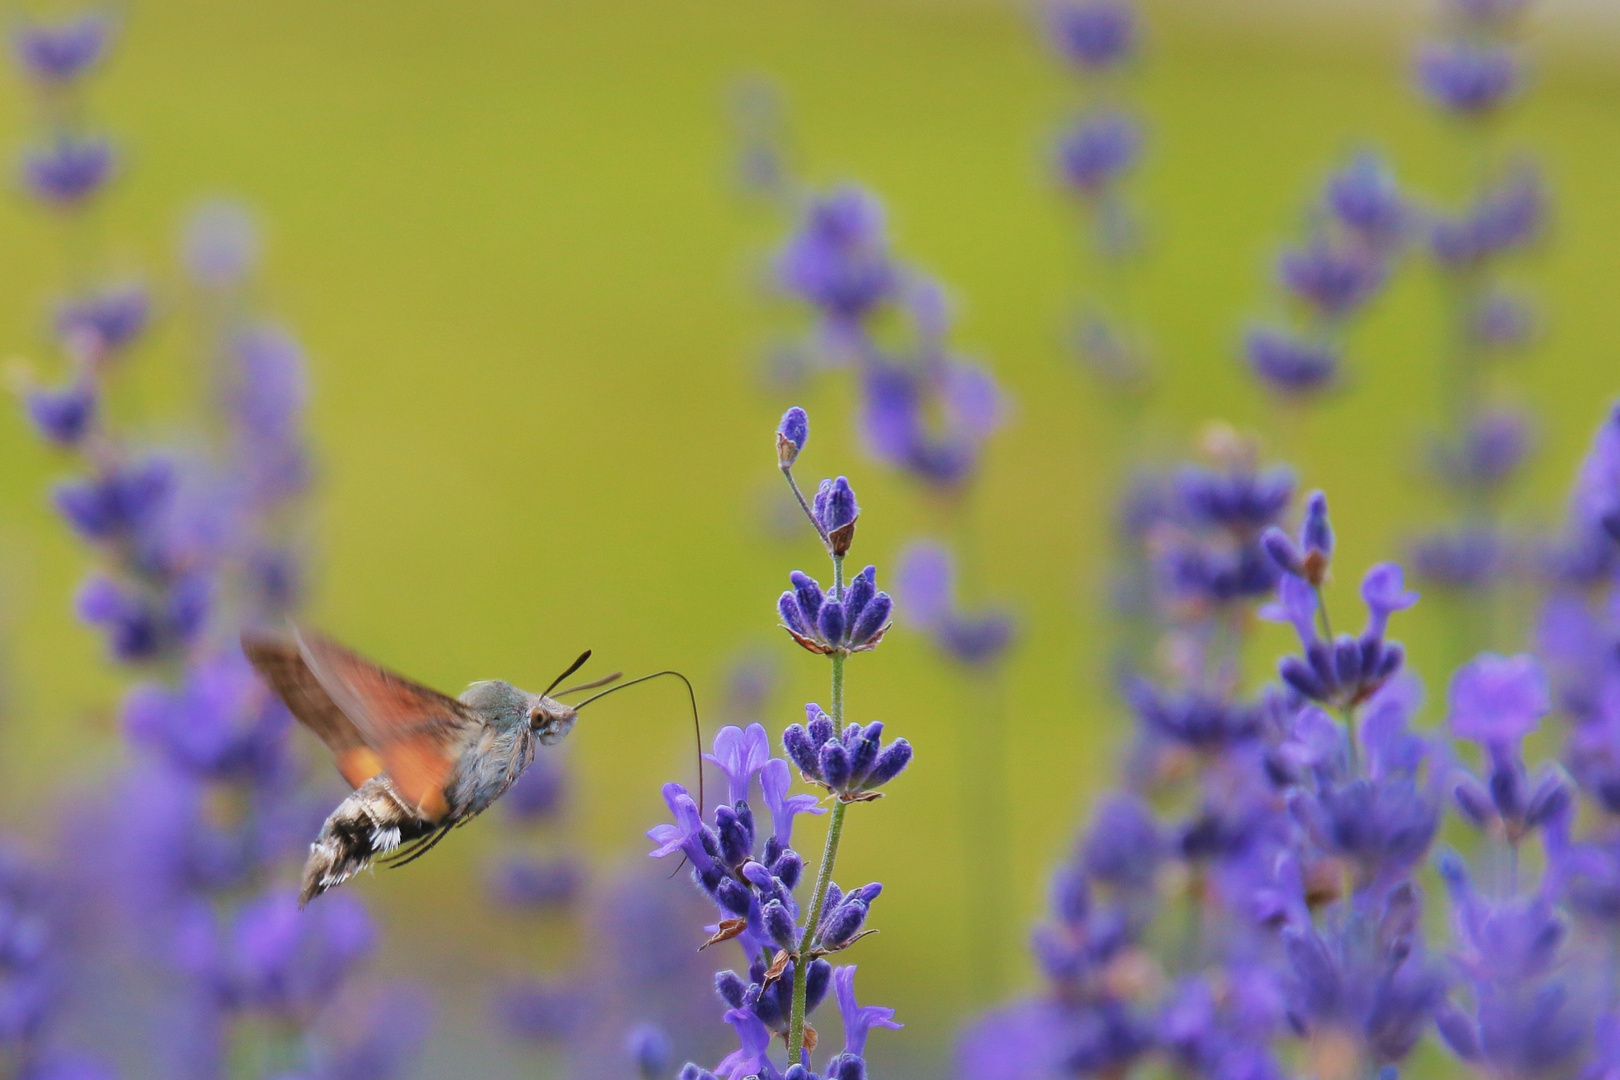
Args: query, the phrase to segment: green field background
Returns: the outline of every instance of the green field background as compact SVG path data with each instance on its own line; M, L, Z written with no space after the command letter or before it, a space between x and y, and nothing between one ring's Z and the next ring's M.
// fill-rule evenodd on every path
M1013 399L1012 424L993 441L968 523L980 552L966 594L1010 603L1023 628L1004 683L1011 808L1004 941L1013 985L1034 985L1023 938L1041 906L1047 872L1111 769L1126 727L1106 688L1102 570L1121 427L1061 346L1062 324L1087 272L1074 221L1044 169L1046 140L1079 99L1022 8L997 4L817 0L484 0L481 4L149 1L132 8L115 63L93 91L96 110L128 147L126 175L100 216L110 266L146 274L170 306L119 389L125 418L158 434L191 400L172 237L183 210L209 194L240 194L268 228L264 299L308 344L321 475L314 621L395 666L447 690L486 676L540 685L584 646L631 673L673 665L693 674L713 719L729 665L752 649L780 662L773 731L824 691L825 668L774 628L773 602L791 568L821 569L813 537L786 542L764 525L776 494L770 432L784 406L805 404L814 424L804 475L849 474L864 506L857 555L887 569L906 540L940 528L941 512L907 482L863 456L850 432L848 379L834 372L790 393L760 379L761 349L800 326L758 297L756 269L782 223L739 199L732 184L726 95L742 75L774 79L787 101L797 162L815 183L857 178L884 197L901 253L946 281L959 305L958 345L990 364ZM1241 327L1271 304L1268 263L1327 170L1361 145L1382 146L1416 189L1450 197L1468 174L1466 153L1410 92L1408 19L1308 23L1184 0L1149 4L1147 61L1133 89L1149 117L1152 153L1136 190L1153 238L1139 302L1168 381L1149 418L1161 447L1184 447L1207 418L1255 428L1331 499L1342 547L1333 601L1348 613L1362 566L1396 554L1418 521L1445 508L1413 468L1439 403L1443 324L1429 271L1410 266L1353 338L1349 392L1306 418L1280 418L1235 360ZM850 664L849 708L914 741L918 759L885 800L852 811L838 877L886 882L875 937L859 946L863 997L899 1008L907 1030L873 1040L878 1058L923 1074L944 1060L957 1020L984 996L963 967L962 804L976 796L963 745L988 702L902 623L880 651ZM1530 522L1557 512L1573 466L1620 384L1620 72L1613 47L1563 48L1554 32L1539 47L1534 82L1500 137L1543 156L1557 205L1547 249L1513 269L1545 304L1544 343L1505 373L1540 415L1540 453L1511 510ZM33 443L19 419L0 417L0 628L4 636L3 812L36 835L59 782L93 777L120 753L109 715L119 682L66 607L87 560L44 509L43 490L65 466ZM490 1034L481 1015L488 974L544 952L519 922L488 917L477 872L501 833L486 821L409 870L360 882L386 926L379 968L433 979L444 1007L421 1075L534 1075L534 1066ZM604 867L645 851L642 832L664 816L659 784L691 773L690 742L673 690L605 701L573 735L580 843ZM41 357L42 310L61 274L53 226L12 197L0 201L0 351ZM1455 651L1442 604L1423 604L1399 626L1436 698ZM22 140L21 91L0 97L0 139ZM1287 639L1268 627L1253 662L1257 679Z

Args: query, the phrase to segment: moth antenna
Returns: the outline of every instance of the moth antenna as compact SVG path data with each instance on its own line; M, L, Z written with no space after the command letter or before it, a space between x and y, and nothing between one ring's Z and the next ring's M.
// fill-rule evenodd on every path
M684 674L674 670L665 670L632 679L593 695L574 706L576 712L588 705L606 696L650 680L666 676L678 678L684 685L688 695L693 721L696 746L699 797L698 804L700 815L705 811L702 759L702 733L695 693L692 683Z
M587 649L544 690L541 696L550 696L552 692L557 686L576 672L588 661L592 654L592 650Z
M578 692L602 687L618 680L623 676L623 672L614 672L606 676L589 682L576 685L556 692L553 696L558 698Z

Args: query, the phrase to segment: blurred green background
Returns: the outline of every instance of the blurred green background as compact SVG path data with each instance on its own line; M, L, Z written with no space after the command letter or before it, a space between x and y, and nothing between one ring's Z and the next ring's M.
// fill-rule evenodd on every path
M1031 11L1011 4L833 0L486 0L481 4L149 1L138 5L94 104L128 149L127 175L102 211L111 262L178 296L173 237L181 212L207 194L239 193L261 212L268 233L265 299L309 347L321 472L315 622L395 667L448 690L485 676L541 685L582 647L630 673L672 665L694 674L713 728L729 665L753 649L780 661L773 732L825 691L825 668L775 629L772 605L791 568L822 569L812 536L786 542L766 527L776 495L770 432L785 405L805 404L814 424L803 476L849 474L864 505L857 555L886 567L905 540L940 528L938 507L861 453L850 434L848 381L830 373L790 396L760 378L762 349L792 327L757 294L757 266L783 224L740 200L732 180L727 93L746 74L777 81L788 105L797 160L817 183L857 178L886 199L898 250L949 284L961 314L956 343L989 363L1014 400L1013 424L993 441L971 521L982 552L965 594L1007 601L1024 628L1005 680L1012 812L1004 942L1015 986L1032 981L1022 942L1041 905L1046 873L1100 786L1126 728L1107 690L1102 571L1121 428L1064 350L1060 334L1085 270L1075 221L1044 172L1047 140L1079 95L1040 40ZM1456 138L1415 100L1407 73L1417 10L1305 15L1281 4L1148 2L1148 55L1135 90L1150 119L1152 155L1136 190L1153 238L1140 304L1168 382L1150 417L1160 446L1179 448L1211 417L1256 429L1332 500L1342 546L1336 601L1347 608L1363 565L1390 556L1438 501L1412 467L1438 409L1439 291L1423 267L1408 268L1353 340L1350 391L1307 418L1280 419L1234 357L1242 325L1267 310L1269 261L1327 170L1363 144L1386 148L1404 181L1441 199L1459 194L1469 172ZM1541 452L1511 511L1528 522L1556 514L1573 466L1620 381L1620 197L1620 42L1599 25L1551 19L1535 38L1535 81L1500 137L1543 156L1556 198L1556 228L1543 253L1515 268L1547 312L1544 343L1508 376L1539 413ZM888 799L852 812L838 878L886 882L876 937L859 946L863 998L896 1006L909 1027L872 1045L880 1060L942 1061L956 1020L984 996L962 968L962 748L983 701L902 624L880 651L851 663L849 707L915 742L919 758ZM67 609L86 557L44 510L43 490L62 468L13 418L0 427L0 608L4 637L4 811L27 824L60 780L91 777L119 752L110 714L118 683ZM521 1061L481 1020L487 974L508 969L522 923L488 918L477 871L500 832L484 822L409 870L358 883L386 924L382 969L431 975L446 1006L421 1074L518 1075ZM690 738L673 689L605 702L572 736L581 845L605 866L643 852L642 832L664 816L658 785L692 773ZM60 257L51 225L14 198L0 203L0 348L37 358ZM120 390L131 420L158 429L191 399L182 319L163 318ZM1452 662L1440 605L1424 604L1399 627L1435 694ZM0 98L0 131L22 140L21 91ZM1262 677L1286 639L1268 628L1253 667Z

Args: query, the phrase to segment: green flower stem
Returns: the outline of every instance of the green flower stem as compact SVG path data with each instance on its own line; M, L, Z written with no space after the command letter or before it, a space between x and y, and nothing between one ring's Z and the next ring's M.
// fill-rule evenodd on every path
M808 964L806 956L816 944L815 934L820 922L838 851L847 803L835 800L831 811L824 849L813 892L800 948L801 956L795 964L788 1038L789 1064L801 1063L806 1008ZM847 657L844 653L833 653L830 658L832 666L832 715L836 731L842 731L844 716L844 669ZM842 558L834 556L836 598L842 591Z
M801 1063L807 989L808 962L805 956L815 944L813 933L820 921L841 837L844 815L849 804L836 800L832 807L824 851L812 897L799 961L795 963L788 1045L789 1064Z

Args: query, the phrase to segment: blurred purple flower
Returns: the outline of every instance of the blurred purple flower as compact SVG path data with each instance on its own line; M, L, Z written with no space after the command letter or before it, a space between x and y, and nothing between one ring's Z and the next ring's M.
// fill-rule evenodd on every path
M91 70L105 56L115 29L114 21L105 12L90 11L58 21L48 22L25 21L13 31L12 42L17 61L26 74L37 82L49 86L57 86L71 82Z
M1002 659L1013 642L1015 629L1013 617L1009 612L993 608L968 613L959 609L956 596L954 560L946 548L935 541L914 541L902 553L896 586L913 622L930 634L936 644L947 656L969 667L985 667Z
M1419 86L1435 105L1459 116L1476 117L1490 113L1518 88L1519 80L1518 64L1512 52L1503 47L1462 42L1431 44L1421 49L1417 64Z
M1387 268L1377 256L1363 249L1336 245L1320 235L1303 248L1284 252L1277 261L1278 279L1284 287L1326 319L1343 319L1367 303L1383 285L1387 277Z
M58 309L55 322L56 333L63 342L76 344L89 350L92 356L99 358L122 351L135 341L147 327L150 317L150 298L145 288L137 284L128 284L106 289L65 302Z
M22 166L22 178L27 189L42 202L61 208L75 208L102 188L111 177L114 165L114 154L111 143L102 137L74 136L62 133L50 144L33 148L26 154Z
M784 288L821 309L830 320L849 322L859 320L879 304L894 298L899 279L897 271L888 254L882 207L872 195L855 186L844 186L810 201L799 230L778 258L778 269Z
M1332 386L1336 382L1341 356L1337 348L1325 342L1305 340L1275 329L1257 328L1245 337L1244 352L1250 367L1268 388L1285 398L1304 399Z
M1485 652L1459 669L1451 683L1448 719L1453 735L1485 745L1513 744L1536 729L1541 719L1552 707L1548 677L1540 661L1528 654L1507 657Z
M82 441L95 421L97 413L97 397L95 383L81 379L58 389L36 388L27 393L25 405L29 418L42 438L60 447L75 447Z
M1139 160L1143 139L1140 125L1130 117L1114 111L1098 111L1080 117L1059 140L1057 153L1060 175L1072 187L1087 197L1096 197Z
M1137 45L1138 29L1135 9L1123 0L1061 0L1048 8L1047 21L1051 39L1060 52L1083 71L1089 73L1101 72L1119 66L1133 57Z

